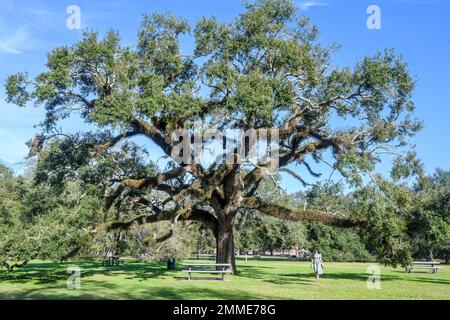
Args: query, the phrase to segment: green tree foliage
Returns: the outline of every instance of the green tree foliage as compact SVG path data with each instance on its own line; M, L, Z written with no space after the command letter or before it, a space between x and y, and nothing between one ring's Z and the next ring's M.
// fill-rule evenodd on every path
M361 239L358 233L353 230L345 229L340 229L317 222L308 223L308 237L310 245L310 248L319 248L324 260L326 261L349 262L355 262L353 261L364 262L373 261L374 257L367 249L365 244Z
M253 250L271 251L278 250L289 250L293 248L307 248L308 244L306 228L302 223L282 220L277 218L261 215L255 213L255 216L238 217L247 221L240 221L240 225L236 229L237 231L235 236L236 248L244 251Z
M204 234L199 225L186 222L179 222L178 224L169 226L167 225L171 223L166 221L158 223L138 226L126 231L123 231L123 235L117 244L116 254L133 256L142 261L159 261L171 257L180 260L189 258L191 254L199 249L199 245L201 251L207 250L211 247L210 238ZM166 231L171 228L173 230L169 238ZM215 245L213 241L212 245Z
M333 227L320 222L291 222L254 213L255 217L248 218L243 225L237 227L236 238L237 247L244 250L254 249L269 250L278 250L289 249L297 247L310 250L315 247L319 248L327 261L370 261L374 259L367 249L360 236L358 230ZM265 195L266 201L274 203L283 203L288 207L296 208L297 207L312 208L338 215L348 214L349 209L353 204L354 198L350 195L345 195L343 185L339 183L320 183L309 188L305 192L289 195L273 187L273 182L266 180L260 187L259 192Z
M370 261L375 259L367 249L360 236L359 230L338 228L326 225L320 222L307 222L308 238L311 248L319 248L325 260L332 261ZM340 183L328 182L318 184L313 186L303 194L297 194L299 200L303 202L305 206L311 207L342 216L348 215L355 201L353 194L344 194L344 186Z
M253 250L261 250L290 249L296 247L305 247L307 243L306 236L306 230L303 223L285 220L270 216L261 214L256 210L242 210L237 217L236 222L236 232L235 239L237 248L244 251ZM272 179L267 178L262 181L256 193L263 195L266 202L275 204L282 203L289 208L295 208L299 205L296 199L277 187L277 182L281 177L276 176Z
M410 213L408 225L409 233L412 237L413 245L413 252L415 257L431 259L438 257L444 259L447 263L450 259L450 172L444 170L438 169L433 176L421 178L415 186L413 193L414 199Z
M32 259L46 259L56 261L63 260L79 253L90 253L93 235L95 234L100 214L101 201L83 192L77 184L69 184L62 193L55 193L53 189L42 185L37 186L32 183L31 176L19 177L14 176L10 170L1 165L0 182L0 255L2 266L11 272L17 267L25 266Z
M395 265L394 261L405 264L414 258L423 259L433 259L433 252L439 252L445 260L448 256L448 245L450 240L448 236L449 214L449 195L448 172L439 170L433 177L420 176L416 185L412 188L405 184L401 185L387 180L379 180L378 184L370 186L361 190L355 194L356 203L353 209L356 215L365 216L368 220L367 228L362 229L363 238L373 252L377 252L378 261L391 265Z

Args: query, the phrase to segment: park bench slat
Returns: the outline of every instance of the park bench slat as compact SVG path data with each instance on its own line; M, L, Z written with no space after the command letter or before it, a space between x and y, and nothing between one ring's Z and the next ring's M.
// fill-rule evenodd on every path
M197 273L214 274L224 274L231 273L231 271L227 270L184 270L181 272L190 273Z
M406 266L406 272L411 273L412 273L414 269L425 270L429 270L433 273L437 273L439 269L442 269L442 267L439 267L440 262L431 262L433 261L428 262L420 261L415 261L417 262L412 262L410 265Z
M412 266L410 267L419 268L443 268L440 266L429 266L421 265L419 266Z
M231 268L231 264L215 263L183 263L183 265L189 267L189 270L183 270L183 272L188 273L189 277L188 276L188 280L192 280L192 274L219 274L221 275L221 279L223 282L225 274L228 274L233 273L228 269ZM191 269L194 267L211 267L222 268L222 270L205 270Z

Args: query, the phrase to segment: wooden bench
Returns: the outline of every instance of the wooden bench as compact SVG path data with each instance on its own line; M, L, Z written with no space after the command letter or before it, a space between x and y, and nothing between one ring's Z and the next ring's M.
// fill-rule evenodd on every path
M437 273L439 269L442 269L442 267L437 266L441 263L437 262L414 262L407 266L406 267L406 272L411 273L412 273L414 269L424 270L428 270L432 273Z
M231 266L230 264L202 263L184 263L183 265L189 268L187 269L189 270L182 270L182 272L188 273L188 280L192 280L192 274L218 274L222 276L219 280L225 281L223 280L225 280L224 276L227 274L231 274L233 272L230 270ZM215 267L216 269L214 270L196 269L192 269L196 267ZM216 270L218 269L216 268L221 268L221 270Z

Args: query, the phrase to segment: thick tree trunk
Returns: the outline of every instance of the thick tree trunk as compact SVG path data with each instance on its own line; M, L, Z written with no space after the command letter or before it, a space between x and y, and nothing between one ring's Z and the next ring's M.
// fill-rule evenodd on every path
M219 217L218 222L216 238L216 249L217 247L216 263L222 263L231 264L233 273L236 273L235 250L234 244L233 225L233 217L221 216L223 217Z

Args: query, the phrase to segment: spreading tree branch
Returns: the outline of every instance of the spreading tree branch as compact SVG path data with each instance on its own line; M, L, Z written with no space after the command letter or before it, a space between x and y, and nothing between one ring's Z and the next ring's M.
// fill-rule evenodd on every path
M252 197L244 199L243 203L246 208L256 210L264 214L279 218L284 220L295 221L318 221L330 225L338 227L347 228L363 226L365 222L351 219L339 218L332 214L313 209L309 210L289 209L285 207L271 203L267 203L256 197Z

